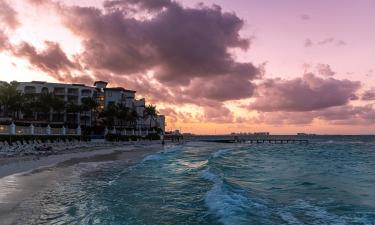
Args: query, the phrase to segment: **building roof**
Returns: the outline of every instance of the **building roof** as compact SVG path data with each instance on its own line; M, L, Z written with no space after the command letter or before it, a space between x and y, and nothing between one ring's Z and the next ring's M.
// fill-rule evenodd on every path
M18 82L19 85L24 86L42 86L52 88L76 88L83 89L81 88L90 89L95 89L95 87L88 86L84 84L70 83L59 83L40 81L32 81L30 82Z
M129 90L121 87L115 87L111 88L104 88L104 90L118 91L129 92L135 93L137 92L133 90Z
M109 84L107 83L109 82L103 81L95 81L94 84L95 87L97 83Z

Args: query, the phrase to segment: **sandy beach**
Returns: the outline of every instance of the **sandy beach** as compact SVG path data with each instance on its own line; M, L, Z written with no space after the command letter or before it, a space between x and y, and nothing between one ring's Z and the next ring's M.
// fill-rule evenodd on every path
M158 141L140 144L86 149L64 154L47 156L39 158L31 157L23 157L3 159L0 160L0 217L1 225L16 223L22 213L18 207L25 198L30 198L39 191L48 186L53 182L59 179L60 176L64 176L73 172L71 167L79 163L104 162L109 162L119 160L126 162L125 166L130 166L140 162L145 156L164 150Z

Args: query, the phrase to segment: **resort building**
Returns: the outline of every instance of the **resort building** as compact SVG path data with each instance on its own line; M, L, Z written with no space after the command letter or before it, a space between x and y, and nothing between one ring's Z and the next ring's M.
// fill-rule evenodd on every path
M34 81L30 82L18 82L17 91L27 96L36 96L49 93L65 102L65 108L58 111L51 109L46 113L33 112L33 119L27 118L21 113L17 121L29 126L48 126L72 129L85 129L97 126L98 122L103 121L99 117L100 113L106 111L109 107L114 105L128 109L132 114L135 119L127 123L116 118L110 126L106 128L106 132L118 133L119 129L121 134L146 135L150 132L155 132L155 129L165 131L165 117L162 115L150 116L145 113L146 106L146 102L144 98L140 99L136 99L136 91L130 90L120 87L107 87L108 83L104 81L96 81L93 86L89 86L82 84L53 83L41 81ZM95 110L83 111L84 107L75 107L82 106L85 98L89 98L94 101L96 106ZM69 110L69 106L79 108L75 111Z
M41 81L33 81L31 82L19 82L17 90L21 93L28 95L32 95L46 93L51 93L65 102L66 104L81 105L84 98L93 98L96 92L96 88L87 86L83 84L72 84L56 83L52 83ZM62 117L60 112L53 112L53 109L50 115L49 122L55 124L59 124L66 123L70 125L91 126L91 120L92 122L91 114L87 112L70 113L64 112Z

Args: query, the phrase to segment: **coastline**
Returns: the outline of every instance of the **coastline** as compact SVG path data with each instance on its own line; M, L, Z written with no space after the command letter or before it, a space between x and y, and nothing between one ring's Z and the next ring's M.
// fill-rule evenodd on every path
M87 148L80 148L73 151L60 154L56 154L42 157L28 156L8 158L0 158L0 179L12 175L26 173L45 167L52 167L56 165L70 160L79 159L89 159L93 157L103 157L109 155L122 153L141 149L144 147L154 147L159 145L155 142L148 142L146 143L128 145L130 144L125 144L122 146L117 145L109 146L103 146Z
M141 162L144 157L161 151L164 149L159 142L149 142L141 144L107 147L101 147L87 151L78 151L71 153L62 154L43 157L37 160L29 159L13 159L12 162L0 164L0 221L4 224L16 224L20 214L22 214L22 209L19 209L19 205L27 198L32 196L60 178L58 174L65 174L71 172L71 167L79 163L102 162L109 162L119 160L125 161L125 167L128 167Z

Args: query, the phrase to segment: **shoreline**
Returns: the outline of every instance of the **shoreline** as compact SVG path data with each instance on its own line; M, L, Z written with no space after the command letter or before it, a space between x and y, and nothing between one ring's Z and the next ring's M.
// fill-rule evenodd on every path
M164 148L159 143L151 142L141 144L118 146L99 147L97 149L57 155L52 155L43 157L38 160L34 160L30 159L26 161L14 159L14 161L0 166L0 221L4 224L16 224L20 214L22 215L24 209L19 208L23 201L49 186L55 179L60 180L58 173L65 175L72 172L72 166L82 163L101 162L108 162L120 160L125 162L126 167L139 163L147 156L164 150Z
M32 172L34 170L46 167L53 167L66 161L97 157L115 154L119 154L125 152L133 151L141 148L142 147L154 147L158 144L155 142L147 142L149 143L135 144L125 144L122 146L115 144L112 146L102 146L87 148L79 148L73 151L61 154L57 154L39 157L33 156L24 156L9 158L0 158L0 179L8 176Z

